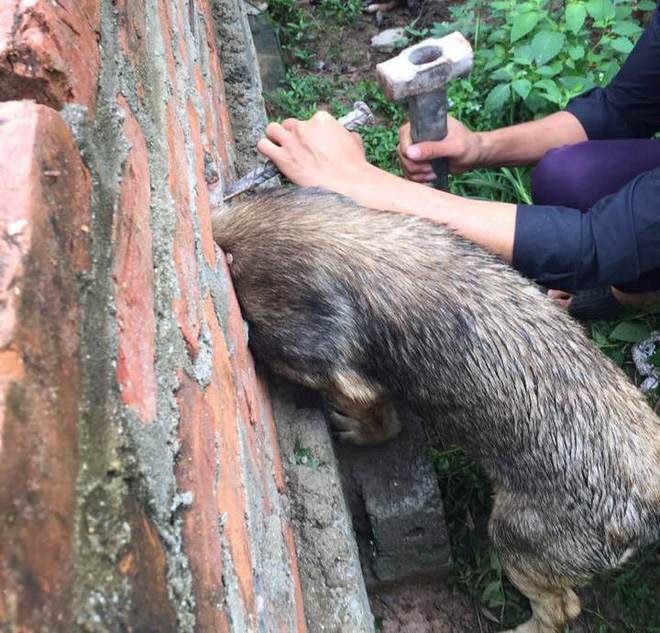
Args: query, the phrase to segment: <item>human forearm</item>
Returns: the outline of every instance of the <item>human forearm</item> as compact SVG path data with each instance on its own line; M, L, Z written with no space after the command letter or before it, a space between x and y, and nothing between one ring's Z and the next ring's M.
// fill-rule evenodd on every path
M288 119L281 124L271 124L266 128L267 138L259 141L258 150L275 162L283 173L298 185L320 187L346 195L363 206L417 216L445 225L453 231L495 253L510 262L512 258L517 209L515 205L462 198L413 182L405 180L375 167L367 162L362 150L347 131L327 113L317 113L311 120L303 122Z
M587 140L587 136L578 118L567 112L559 112L542 119L488 132L474 132L455 119L449 116L447 137L441 141L425 142L412 145L409 123L400 128L400 141L397 150L404 173L408 179L423 183L436 179L430 161L436 158L448 158L451 173L461 173L475 168L526 165L536 164L549 149Z
M576 117L569 113L562 111L537 120L491 131L477 133L480 150L476 167L534 165L543 157L548 150L566 145L576 144L587 140L586 132Z
M516 205L463 198L394 176L368 164L360 173L359 177L348 180L341 187L341 192L364 206L421 217L446 226L453 231L498 255L508 262L512 262L513 246L517 209Z

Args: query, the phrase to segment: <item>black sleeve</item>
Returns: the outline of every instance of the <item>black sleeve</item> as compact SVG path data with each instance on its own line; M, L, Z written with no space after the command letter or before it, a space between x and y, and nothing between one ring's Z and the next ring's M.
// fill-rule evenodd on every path
M626 138L649 138L660 130L660 3L652 15L651 22L640 38L633 50L619 72L605 88L595 88L575 98L567 105L566 110L576 116L584 128L589 139Z
M637 280L640 275L660 267L660 215L657 210L660 193L660 168L639 175L616 193L600 200L586 213L571 208L535 205L518 205L513 252L513 266L526 276L548 287L570 291L619 284Z

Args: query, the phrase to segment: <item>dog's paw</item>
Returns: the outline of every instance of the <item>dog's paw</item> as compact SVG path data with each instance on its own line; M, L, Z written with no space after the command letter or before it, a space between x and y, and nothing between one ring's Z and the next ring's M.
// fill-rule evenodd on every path
M370 445L382 443L386 439L379 430L351 417L342 414L336 411L332 411L329 415L331 421L333 425L337 430L336 435L341 441L356 445Z
M363 432L363 425L358 421L342 414L336 411L332 411L329 415L330 420L336 430L335 434L341 441L357 445L361 445L367 443L366 439Z

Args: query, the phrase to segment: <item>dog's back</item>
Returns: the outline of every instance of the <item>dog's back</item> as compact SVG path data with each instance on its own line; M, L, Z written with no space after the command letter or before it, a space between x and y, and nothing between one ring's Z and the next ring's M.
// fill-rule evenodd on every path
M214 238L232 258L231 272L244 315L250 326L250 344L256 356L283 375L326 392L345 409L376 411L379 419L390 404L405 403L438 429L438 434L467 448L491 475L496 493L490 533L510 577L528 596L539 591L539 577L561 579L555 622L557 630L576 613L561 591L615 565L637 547L658 538L660 514L660 446L656 416L626 377L588 341L576 324L532 285L495 257L437 225L414 218L362 209L341 197L316 190L279 190L215 215Z

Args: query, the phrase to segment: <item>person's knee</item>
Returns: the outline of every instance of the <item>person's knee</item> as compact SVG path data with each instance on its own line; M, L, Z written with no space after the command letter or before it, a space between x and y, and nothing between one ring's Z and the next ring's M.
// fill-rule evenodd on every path
M532 175L532 197L535 204L566 206L581 208L582 193L585 183L585 172L584 150L587 143L579 143L549 150L538 163Z

